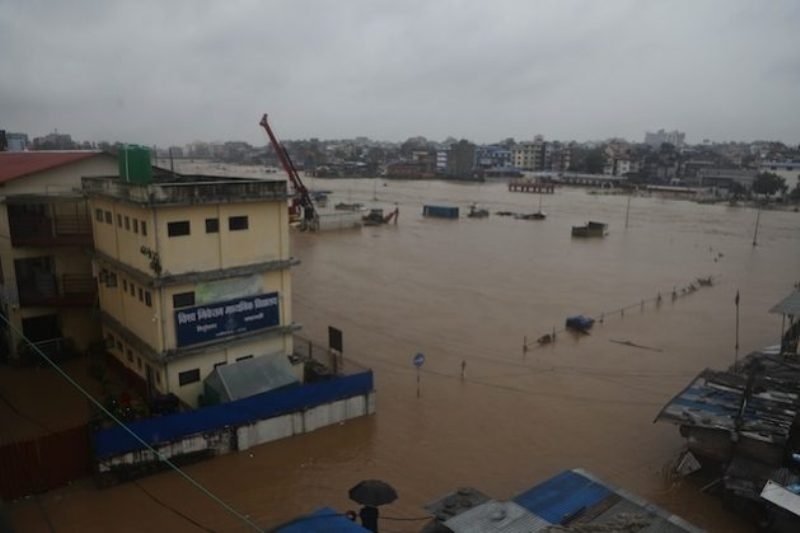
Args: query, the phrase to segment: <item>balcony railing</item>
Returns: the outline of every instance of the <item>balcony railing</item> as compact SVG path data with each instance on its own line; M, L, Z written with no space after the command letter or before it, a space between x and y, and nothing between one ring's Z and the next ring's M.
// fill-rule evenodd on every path
M96 302L97 288L95 281L90 275L76 274L66 274L59 276L52 274L40 274L34 282L18 282L19 305L26 307L83 307L92 305Z
M53 217L17 214L11 214L9 218L11 242L13 246L51 247L56 246L91 246L93 242L90 219L86 216L74 215L60 215Z
M109 196L147 205L175 205L213 203L243 201L286 200L287 196L286 182L281 180L268 180L196 176L184 176L181 181L152 183L148 185L125 182L115 178L86 177L82 178L83 191L91 195Z

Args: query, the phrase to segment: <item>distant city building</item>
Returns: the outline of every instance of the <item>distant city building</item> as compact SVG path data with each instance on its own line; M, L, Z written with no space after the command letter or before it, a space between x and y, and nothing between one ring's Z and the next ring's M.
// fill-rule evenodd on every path
M660 148L661 145L665 143L671 144L677 148L681 148L684 144L685 138L685 133L676 130L668 132L662 129L655 133L646 132L644 143L655 148Z
M33 146L34 150L68 150L75 149L77 146L69 134L60 134L56 129L54 132L42 137L33 138Z
M564 171L569 168L571 160L571 150L569 146L557 141L545 141L541 135L537 135L533 142L523 142L518 144L511 149L511 155L513 166L521 170L542 171Z
M28 149L29 139L27 134L21 133L5 132L5 151L12 152L20 152Z
M476 149L474 144L462 139L458 143L451 145L448 156L446 174L451 177L471 177L475 168L475 161Z

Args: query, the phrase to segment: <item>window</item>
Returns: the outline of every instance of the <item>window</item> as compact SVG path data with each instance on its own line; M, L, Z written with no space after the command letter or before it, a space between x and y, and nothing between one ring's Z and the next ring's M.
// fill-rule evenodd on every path
M126 279L123 279L123 289L127 294L128 288L128 284Z
M190 233L190 221L179 221L177 222L171 222L167 224L168 234L169 237L189 235Z
M236 216L232 217L229 217L229 230L232 231L243 230L247 230L249 224L247 216Z
M122 221L122 216L121 214L117 214L117 224L120 228L123 226Z
M150 292L146 290L144 295L145 297L145 302L148 307L152 307L152 297Z
M136 295L135 286L132 282L129 284L131 296L135 297Z
M110 211L105 211L105 222L109 224L112 224L112 215Z
M134 358L132 350L128 349L127 352L127 358L128 362L132 364L134 360Z
M137 356L137 367L140 371L142 368L142 358Z
M187 292L185 293L177 293L173 295L173 308L178 309L176 308L189 307L195 305L195 296L194 292Z
M205 221L206 233L219 233L219 218L206 218Z
M147 235L147 228L146 221L142 220L141 223L141 234L145 236Z
M97 221L99 222L103 222L104 218L102 209L96 209L95 212L95 216Z
M107 276L107 286L111 288L116 288L118 284L117 279L117 275L114 273L109 273Z
M138 219L134 219L136 218L132 219L133 231L138 234L139 232L139 223Z
M144 301L144 293L142 288L140 286L138 289L138 297L139 301Z
M126 230L130 231L131 227L130 226L130 220L129 216L125 216L124 219L124 226Z
M116 349L120 351L120 353L123 353L123 346L122 342L118 339L116 341Z
M200 373L199 369L194 369L179 373L179 385L181 386L189 384L196 382L200 380Z
M222 366L226 365L227 363L226 361L222 361L222 362L215 363L214 366L215 369Z
M246 360L254 358L253 357L253 355L249 355L241 357L240 357L236 359L237 362Z
M113 334L109 333L106 338L106 347L109 349L114 349L115 345L115 338Z

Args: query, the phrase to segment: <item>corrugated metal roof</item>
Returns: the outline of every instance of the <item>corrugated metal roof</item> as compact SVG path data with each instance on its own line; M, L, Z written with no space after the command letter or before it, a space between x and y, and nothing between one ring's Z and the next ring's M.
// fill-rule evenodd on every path
M467 510L444 522L445 526L449 528L455 533L491 533L495 532L510 533L532 533L544 530L552 524L530 512L521 506L513 502L503 502L491 500Z
M785 315L793 315L797 316L800 315L800 289L794 291L786 297L780 302L770 309L770 312Z
M217 390L223 401L233 401L241 399L299 382L293 371L287 356L282 354L274 354L261 356L237 362L216 367L206 379L207 384Z
M93 157L103 154L110 155L99 151L33 151L31 152L0 152L0 183L5 183L26 176Z
M682 425L736 432L742 436L768 442L783 443L788 436L800 404L800 385L794 380L780 379L766 375L756 375L748 386L748 376L726 372L718 372L706 369L702 372L680 393L668 403L656 417L656 421L667 421Z
M512 500L531 512L554 524L560 524L584 509L596 504L611 493L609 489L594 481L574 471L565 471L524 492Z
M275 531L278 533L361 533L368 531L357 523L347 518L333 509L326 507L318 510L308 515L298 518L283 526L279 526Z

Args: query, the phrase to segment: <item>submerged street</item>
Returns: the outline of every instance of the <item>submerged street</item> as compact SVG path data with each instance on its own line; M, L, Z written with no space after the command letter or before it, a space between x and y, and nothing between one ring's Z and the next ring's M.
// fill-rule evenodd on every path
M735 294L740 291L740 358L752 350L780 342L780 317L766 312L800 280L800 215L787 211L762 211L756 247L753 243L755 209L634 196L625 229L627 197L562 188L542 198L546 220L522 220L496 216L496 211L533 212L539 208L539 195L508 192L505 182L461 183L435 181L309 180L309 188L332 189L328 204L358 202L388 210L399 204L399 224L320 233L292 232L292 254L303 262L293 270L293 320L303 325L302 335L324 345L329 324L344 331L344 357L375 371L378 413L369 417L189 466L185 470L264 528L328 504L342 511L358 507L347 499L347 490L362 479L381 478L396 487L400 499L381 510L381 517L425 517L422 505L459 486L472 486L499 499L507 498L562 470L581 467L710 531L749 531L752 527L694 484L667 478L665 472L684 445L676 427L652 422L662 406L704 368L725 368L735 361ZM165 506L184 511L209 529L229 531L245 530L235 519L173 473L165 473L98 492L88 481L15 505L12 512L22 531L48 531L47 519L59 530L86 531L196 530ZM609 236L597 239L571 239L569 227L591 220L609 224ZM565 318L578 313L599 319L588 337L562 332ZM422 204L460 206L459 220L423 219ZM382 522L381 531L418 531L424 522ZM418 351L425 354L419 399L412 358ZM492 212L487 219L464 218L472 202ZM541 347L535 339L558 329L555 342ZM715 284L692 291L685 288L711 275Z

